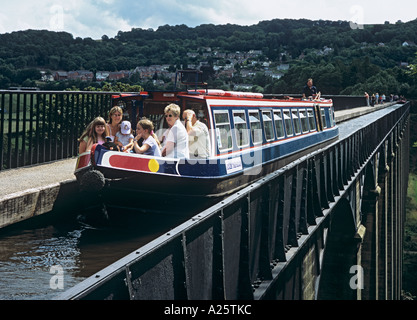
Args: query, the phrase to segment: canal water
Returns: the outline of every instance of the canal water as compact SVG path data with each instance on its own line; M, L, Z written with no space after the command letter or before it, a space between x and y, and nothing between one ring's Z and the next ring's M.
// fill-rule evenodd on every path
M190 218L190 216L172 212L143 212L130 209L118 209L114 212L110 209L92 208L87 212L73 212L64 216L53 212L40 217L34 218L0 231L0 300L49 300L102 269Z

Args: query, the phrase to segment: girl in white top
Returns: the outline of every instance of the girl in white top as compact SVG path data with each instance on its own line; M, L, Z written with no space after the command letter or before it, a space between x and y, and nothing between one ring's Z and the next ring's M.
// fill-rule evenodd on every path
M152 122L147 119L141 119L137 124L136 130L137 136L135 137L133 146L136 153L161 157L160 144L156 136L153 131L154 127ZM141 137L144 140L141 147L139 146L137 142Z
M165 146L162 151L162 156L173 158L189 158L188 134L184 126L181 122L179 118L180 114L180 107L175 104L171 104L166 107L164 111L165 115L169 128L169 132L167 133Z

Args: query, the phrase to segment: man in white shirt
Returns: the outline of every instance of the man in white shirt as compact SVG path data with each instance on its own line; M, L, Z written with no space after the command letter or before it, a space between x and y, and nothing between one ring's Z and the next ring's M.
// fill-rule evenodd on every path
M190 158L208 158L210 155L210 145L209 132L207 126L203 123L198 120L193 110L188 109L183 111L183 119L185 122L185 127L187 131L189 139L189 148Z

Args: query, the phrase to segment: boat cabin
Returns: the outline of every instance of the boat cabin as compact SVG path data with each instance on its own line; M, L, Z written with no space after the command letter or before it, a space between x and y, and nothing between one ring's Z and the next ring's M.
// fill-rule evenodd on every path
M316 132L324 131L335 126L334 113L331 100L314 101L297 99L268 99L259 93L240 92L204 89L199 89L197 87L183 91L143 92L136 94L122 94L118 96L113 96L113 104L122 106L125 111L124 117L132 122L132 129L136 128L137 121L144 116L154 123L156 133L159 138L168 127L164 115L164 108L171 103L179 104L181 112L187 109L192 109L200 121L206 124L209 130L212 149L211 156L219 156L225 154L229 154L247 149L266 146L281 141L292 139ZM188 80L194 76L187 70ZM201 77L197 71L197 81L201 81ZM187 85L194 83L181 81Z

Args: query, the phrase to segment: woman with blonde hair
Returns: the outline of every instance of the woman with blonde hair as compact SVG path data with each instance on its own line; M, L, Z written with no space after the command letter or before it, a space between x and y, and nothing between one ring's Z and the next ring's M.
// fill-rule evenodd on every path
M106 142L106 138L108 135L108 129L105 120L101 117L97 117L92 121L90 122L85 130L78 140L79 142L79 154L83 153L87 151L90 151L92 146L97 143L102 144Z
M113 106L109 112L107 125L109 136L114 141L116 134L120 129L120 126L123 119L123 109L119 106Z
M158 139L154 132L154 127L153 122L145 118L143 118L137 123L136 132L137 135L133 141L133 146L136 153L145 154L143 155L161 156L160 144ZM142 146L138 146L138 141L141 137L143 140Z
M162 151L162 156L173 158L189 158L188 134L184 126L179 119L181 110L179 106L175 104L169 104L164 110L165 116L169 129L167 130L165 146Z

